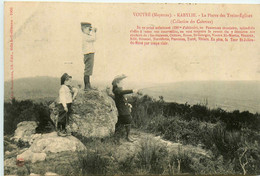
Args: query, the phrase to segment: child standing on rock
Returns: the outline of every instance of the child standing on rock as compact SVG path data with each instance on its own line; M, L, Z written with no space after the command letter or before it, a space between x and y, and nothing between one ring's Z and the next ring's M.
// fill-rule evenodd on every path
M72 105L73 100L76 98L78 91L76 88L71 87L71 78L73 78L66 73L64 73L61 78L61 87L59 91L59 100L58 109L59 113L58 116L58 122L57 126L58 130L58 135L66 135L67 133L66 127L67 127L69 121L69 117L72 111L71 107Z
M82 36L82 50L84 57L84 62L85 66L84 73L84 83L85 87L84 90L88 90L93 88L91 88L90 80L90 76L91 76L93 72L94 60L94 55L95 51L94 47L94 43L96 40L96 33L97 29L95 27L92 31L92 27L91 23L83 22L81 24L81 29L83 33Z

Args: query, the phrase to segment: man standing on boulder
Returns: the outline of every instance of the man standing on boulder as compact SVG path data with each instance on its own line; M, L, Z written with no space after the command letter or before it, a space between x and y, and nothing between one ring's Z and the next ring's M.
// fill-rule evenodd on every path
M95 52L94 47L94 43L96 40L96 33L97 29L96 28L92 29L92 27L91 23L83 22L81 24L81 29L83 33L82 36L82 51L84 56L84 60L83 60L85 65L84 74L84 83L85 87L84 90L92 89L91 87L90 80L90 76L91 76L93 72L94 60L94 54Z
M123 79L127 78L126 77L125 75L119 75L121 76L116 76L112 82L113 88L113 90L112 90L115 96L114 101L115 99L116 106L118 110L118 121L116 125L115 133L117 133L120 126L120 125L124 125L126 130L126 140L130 142L134 142L129 138L130 133L132 117L131 116L131 106L127 101L126 97L124 97L125 94L136 93L137 93L137 90L123 90Z
M72 111L71 107L72 105L73 100L76 98L78 91L76 88L71 87L71 78L73 78L66 73L64 73L61 78L61 87L59 91L59 100L58 109L59 113L58 118L58 126L57 124L58 131L58 135L66 135L67 132L66 127L67 126L69 121L69 117Z

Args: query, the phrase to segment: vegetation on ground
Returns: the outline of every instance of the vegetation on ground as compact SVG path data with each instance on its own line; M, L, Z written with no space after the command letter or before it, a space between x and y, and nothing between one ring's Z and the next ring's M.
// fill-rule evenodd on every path
M37 168L48 169L40 172L47 171L65 175L83 175L102 174L106 175L115 174L162 174L169 175L185 173L194 174L247 174L256 175L260 173L260 131L260 117L258 113L254 114L247 111L241 112L237 111L227 112L221 109L211 109L204 105L197 104L192 106L187 104L169 103L165 103L162 96L158 101L146 95L128 97L133 106L132 110L133 124L134 128L158 135L167 140L185 145L189 145L198 146L208 151L209 155L201 155L195 152L185 150L181 147L176 152L169 152L166 146L151 138L147 138L140 143L139 150L133 155L126 156L123 160L118 160L116 156L118 145L113 137L101 140L99 139L80 139L86 146L88 150L75 154L64 154L58 157L61 159L49 158L44 164L40 163L26 163L26 167L16 169L16 174L24 174L35 173ZM14 100L10 103L4 103L4 134L9 136L13 134L19 122L32 120L39 122L38 132L47 132L52 130L49 115L48 103L33 103L31 100L21 101ZM11 141L5 138L5 152L11 152L16 149ZM14 171L6 169L5 174L13 174ZM61 164L61 161L63 157L67 158L66 163ZM24 146L16 146L21 149ZM5 154L5 160L9 159ZM54 161L58 165L53 164ZM50 161L50 164L45 164Z

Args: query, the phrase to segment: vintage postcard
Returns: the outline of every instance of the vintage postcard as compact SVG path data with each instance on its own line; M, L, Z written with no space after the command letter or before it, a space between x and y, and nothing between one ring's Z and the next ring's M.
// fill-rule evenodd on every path
M229 174L260 175L260 54L260 4L208 4L186 3L97 3L75 2L4 2L4 162L4 175L136 175Z

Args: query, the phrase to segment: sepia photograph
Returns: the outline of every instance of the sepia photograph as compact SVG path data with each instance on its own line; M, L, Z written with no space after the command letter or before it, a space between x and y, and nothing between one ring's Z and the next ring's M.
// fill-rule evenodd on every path
M97 175L260 175L260 30L260 4L146 3L42 2L37 1L19 2L5 1L4 6L4 105L3 113L4 175L32 176L41 175L69 175L74 176Z

